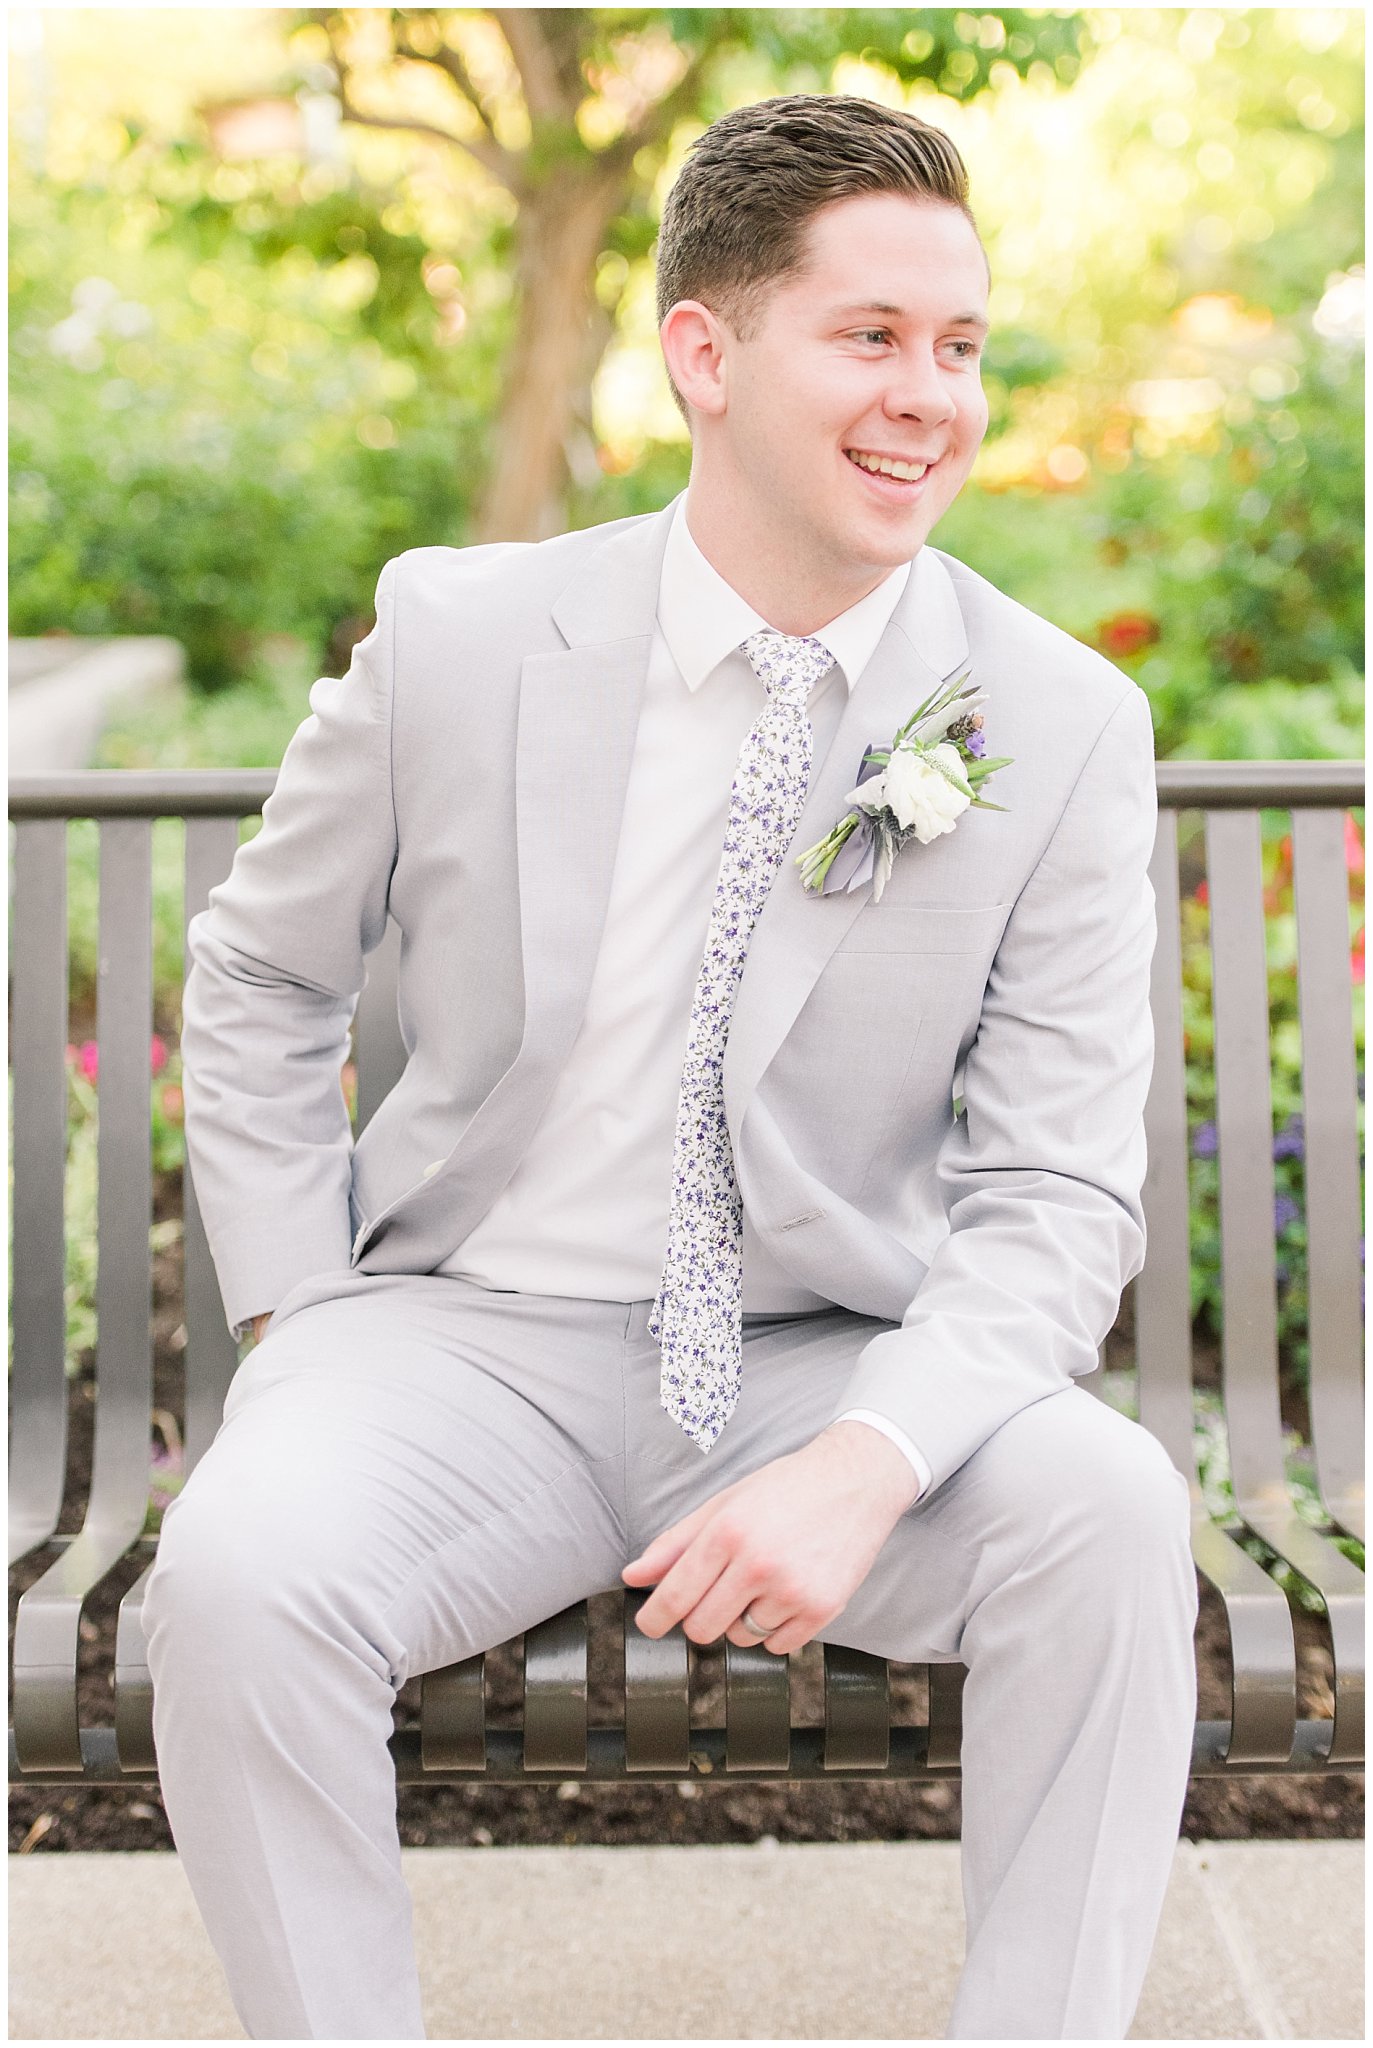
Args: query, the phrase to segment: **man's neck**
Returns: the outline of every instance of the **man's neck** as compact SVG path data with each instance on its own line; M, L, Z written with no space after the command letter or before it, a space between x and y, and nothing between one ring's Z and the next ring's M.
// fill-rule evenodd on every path
M815 633L866 597L892 573L892 566L813 559L796 541L779 532L774 524L743 512L724 497L699 487L694 480L687 493L686 512L689 535L711 566L775 631L798 636Z

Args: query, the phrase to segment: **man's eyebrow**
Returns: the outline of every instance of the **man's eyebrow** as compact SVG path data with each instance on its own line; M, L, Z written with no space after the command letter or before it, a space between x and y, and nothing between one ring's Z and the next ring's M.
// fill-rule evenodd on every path
M862 302L832 308L832 317L843 317L863 313L877 314L891 318L905 317L906 309L900 306L884 302ZM948 326L971 326L984 333L989 332L989 322L985 316L975 311L969 311L954 316L941 324Z

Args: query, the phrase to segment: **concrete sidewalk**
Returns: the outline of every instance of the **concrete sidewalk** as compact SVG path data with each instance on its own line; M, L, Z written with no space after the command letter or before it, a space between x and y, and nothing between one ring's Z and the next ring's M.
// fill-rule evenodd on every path
M430 2039L940 2039L963 1950L957 1843L771 1844L739 1847L413 1849L402 1852L412 1896ZM1179 1844L1165 1915L1131 2039L1363 2038L1363 1844L1347 1842ZM10 2039L244 2039L176 1856L152 1853L10 1856Z

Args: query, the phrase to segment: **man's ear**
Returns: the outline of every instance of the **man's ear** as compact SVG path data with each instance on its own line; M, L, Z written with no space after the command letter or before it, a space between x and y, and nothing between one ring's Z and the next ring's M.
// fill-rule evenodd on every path
M687 405L708 416L717 416L725 410L727 385L724 330L717 316L700 301L682 300L672 306L660 326L660 339L669 375Z

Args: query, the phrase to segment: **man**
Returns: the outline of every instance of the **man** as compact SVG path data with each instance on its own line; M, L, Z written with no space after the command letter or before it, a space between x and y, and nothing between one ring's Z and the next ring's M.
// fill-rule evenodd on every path
M1160 1912L1185 1787L1194 1710L1186 1486L1154 1439L1079 1388L1141 1258L1154 784L1147 701L1116 669L925 541L967 477L987 422L979 369L989 283L957 151L932 127L856 99L801 96L738 109L704 134L670 195L659 248L663 352L693 435L690 489L663 513L529 546L413 550L383 570L373 630L343 680L317 683L256 837L192 928L184 1030L190 1154L230 1322L266 1338L238 1369L218 1436L167 1515L146 1607L161 1777L178 1846L246 2028L259 2037L423 2036L387 1746L395 1689L618 1581L654 1587L638 1625L788 1651L815 1637L906 1660L966 1662L963 1851L969 1946L949 2033L976 2038L1123 2037ZM977 749L965 731L957 802L859 887L807 888L796 861L847 815L858 782L926 700L969 673L995 807L968 802ZM399 1009L409 1062L353 1151L338 1075L355 998L389 912L402 930Z

